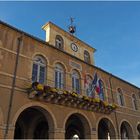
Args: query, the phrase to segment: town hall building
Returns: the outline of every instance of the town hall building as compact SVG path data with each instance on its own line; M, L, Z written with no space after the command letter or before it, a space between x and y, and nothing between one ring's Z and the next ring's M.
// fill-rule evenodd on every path
M51 22L46 23L42 28L46 33L46 37L45 41L33 36L10 25L0 20L0 97L0 138L3 139L50 139L140 139L140 88L96 66L94 56L96 49L74 36L75 28L71 25L68 32Z

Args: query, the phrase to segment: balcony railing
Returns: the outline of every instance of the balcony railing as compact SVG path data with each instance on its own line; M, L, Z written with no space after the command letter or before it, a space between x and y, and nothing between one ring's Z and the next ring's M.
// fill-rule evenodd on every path
M108 103L107 101L103 101L96 97L92 98L93 97L89 97L84 94L80 94L75 92L71 90L67 90L70 89L66 86L68 88L60 89L59 89L49 85L44 85L37 83L39 82L33 82L27 89L28 96L30 99L42 101L42 102L46 102L58 104L60 105L72 107L86 110L99 112L102 113L109 114L117 108L116 104L112 103Z

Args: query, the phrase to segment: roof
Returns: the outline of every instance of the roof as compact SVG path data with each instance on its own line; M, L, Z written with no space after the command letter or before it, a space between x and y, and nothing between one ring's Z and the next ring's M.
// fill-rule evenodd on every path
M46 45L53 47L54 49L58 49L57 50L62 52L80 61L87 64L88 65L95 68L96 69L97 69L113 77L119 79L117 80L122 80L120 81L127 83L125 84L129 84L129 85L134 87L138 89L139 91L140 89L140 88L135 85L133 85L133 84L122 79L104 70L96 66L89 64L82 60L64 51L59 49L52 45L51 45L45 41L41 39L29 34L25 32L10 25L0 20L0 24L2 24L18 32L30 37Z

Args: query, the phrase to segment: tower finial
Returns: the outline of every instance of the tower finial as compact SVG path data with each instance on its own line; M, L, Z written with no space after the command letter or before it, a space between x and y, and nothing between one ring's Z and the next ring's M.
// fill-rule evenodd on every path
M70 20L71 24L69 26L69 32L73 35L76 31L76 26L73 25L74 19L73 17L70 17Z

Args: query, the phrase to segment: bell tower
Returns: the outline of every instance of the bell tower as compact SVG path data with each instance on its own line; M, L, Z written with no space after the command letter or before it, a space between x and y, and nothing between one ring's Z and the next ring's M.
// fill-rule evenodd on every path
M53 23L51 22L49 22L42 27L43 31L44 29L46 33L46 42L47 42L51 45L57 48L74 56L86 62L87 63L94 65L94 56L95 49L86 43L79 39L75 36L74 35L76 31L76 27L73 22L74 22L74 18L70 18L70 22L71 22L69 26L68 27L68 32L59 27Z

